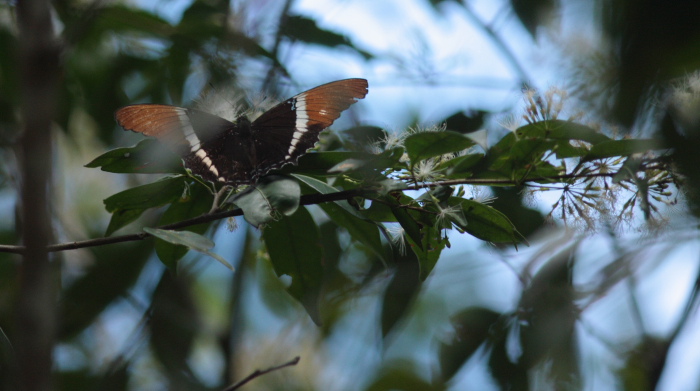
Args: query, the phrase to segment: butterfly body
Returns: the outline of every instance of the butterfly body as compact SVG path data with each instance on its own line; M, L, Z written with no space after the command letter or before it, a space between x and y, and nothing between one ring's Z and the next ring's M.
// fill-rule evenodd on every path
M297 160L318 141L320 132L332 124L344 110L367 94L367 81L363 79L347 79L326 84L301 93L281 103L265 112L252 122L243 116L233 122L199 110L163 105L148 104L127 106L118 110L114 116L122 128L154 137L181 156L186 167L195 174L209 181L230 184L251 184L271 170L279 168L287 164L296 164Z

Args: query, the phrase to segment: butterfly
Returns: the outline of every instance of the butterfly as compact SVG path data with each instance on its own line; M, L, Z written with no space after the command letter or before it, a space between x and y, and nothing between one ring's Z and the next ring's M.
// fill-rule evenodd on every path
M324 84L294 96L268 110L251 122L246 116L240 116L233 122L199 110L159 104L141 104L126 106L116 111L115 119L122 128L154 137L181 157L187 169L206 180L231 185L252 184L270 171L288 164L296 164L298 159L316 144L321 132L333 123L341 113L368 93L368 82L364 79L345 79Z

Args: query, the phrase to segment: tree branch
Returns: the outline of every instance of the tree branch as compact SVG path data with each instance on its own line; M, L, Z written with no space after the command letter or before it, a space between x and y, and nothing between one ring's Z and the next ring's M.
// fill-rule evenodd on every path
M238 389L250 381L258 377L266 374L276 370L295 365L300 361L300 357L298 356L286 363L277 366L271 367L265 370L257 370L252 373L248 376L240 381L230 386L222 391L233 391Z
M49 252L57 252L124 242L142 240L152 236L144 232L111 237L106 237L51 245L47 247ZM462 179L448 180L409 186L400 191L427 189L442 186L465 185L508 185L517 186L533 182L534 179L523 180L466 178ZM300 205L312 205L349 199L355 197L369 197L377 192L373 190L360 188L325 194L310 194L301 196ZM155 227L160 229L175 230L223 219L243 215L243 211L238 208L231 210L212 213L171 224ZM612 177L616 173L590 173L585 175L573 174L565 174L547 177L537 178L539 180L550 180L554 183L565 180L576 179L591 179L605 177ZM0 245L0 253L12 253L23 254L26 250L25 246Z

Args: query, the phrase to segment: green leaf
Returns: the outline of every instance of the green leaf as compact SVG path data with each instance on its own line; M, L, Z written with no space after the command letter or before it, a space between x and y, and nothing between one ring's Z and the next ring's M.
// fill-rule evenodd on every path
M575 241L553 256L545 265L540 268L523 291L519 306L523 314L523 322L520 328L520 341L522 349L521 361L526 367L531 368L544 361L552 363L547 369L548 375L553 381L556 389L573 387L579 389L579 373L577 333L578 309L576 302L577 290L573 285L573 275L579 242Z
M383 259L385 258L384 249L382 245L378 226L373 222L366 221L363 216L346 201L337 201L330 203L323 203L318 205L328 216L334 223L346 229L353 239L367 246L374 254ZM293 175L310 188L322 194L328 194L340 191L332 187L323 182L313 178L302 175Z
M108 212L113 212L118 210L133 209L146 209L154 207L158 207L175 201L182 197L186 184L186 178L181 176L175 177L167 177L150 184L143 185L128 189L111 196L104 200L105 207Z
M450 130L465 134L473 133L483 128L485 118L489 112L480 110L474 110L466 113L462 111L453 114L444 120L446 128Z
M176 155L168 150L154 139L144 139L136 145L132 147L119 148L111 150L99 156L84 166L94 169L98 167L103 171L115 173L141 173L145 174L156 173L177 173L184 174L182 160Z
M447 174L448 178L471 176L473 168L480 162L483 160L485 154L477 153L457 157L449 160L444 164L439 166L438 170L447 168Z
M70 36L71 41L85 40L83 39L101 35L107 33L115 33L119 35L131 33L147 34L154 38L164 38L173 32L173 26L163 19L150 12L133 7L128 7L121 5L112 5L105 7L100 7L98 10L94 11L98 16L94 18L94 23L84 23L90 30L82 32L81 36ZM86 12L86 16L91 14L93 12ZM70 29L69 33L74 33Z
M253 226L258 227L274 219L273 212L278 212L288 216L293 214L299 206L301 191L298 182L289 177L277 175L269 175L264 177L254 186L241 193L237 194L231 201L243 210L244 218Z
M285 275L291 277L291 282L286 291L302 304L313 321L317 324L322 323L318 306L320 290L324 273L323 264L323 255L318 228L307 209L302 207L290 216L285 216L266 225L262 234L275 272L280 277Z
M358 165L355 169L367 167L382 169L393 164L393 161L382 155L376 155L364 152L346 151L327 151L323 152L309 153L302 156L296 166L289 165L280 171L286 173L303 173L309 175L317 175L321 176L328 175L336 175L340 172L352 171L349 167L345 169L339 165L349 161L356 161ZM333 169L336 173L330 173Z
M521 390L525 391L531 389L528 383L528 368L520 361L513 362L511 359L512 351L511 344L506 334L513 331L508 330L497 330L495 341L492 345L488 362L488 368L492 376L499 386L501 390Z
M443 381L447 381L453 377L464 364L488 338L491 333L491 330L501 316L501 314L486 308L478 307L470 307L460 312L452 317L451 322L455 330L455 333L450 341L441 343L439 351L439 360Z
M383 366L370 385L365 388L365 391L386 391L390 390L395 391L442 391L446 388L431 384L419 375L424 372L423 369L415 364L404 359L396 360L396 359Z
M467 222L467 226L458 224L458 220L452 220L460 228L478 239L495 243L516 243L521 242L522 238L508 218L503 214L497 210L489 206L476 201L463 199L456 197L452 197L449 201L450 206L459 206Z
M504 178L514 180L537 179L560 174L561 170L542 159L545 153L556 148L557 140L532 138L516 139L513 133L506 135L488 154L485 163L488 167L488 171L480 171L475 174L476 178Z
M461 151L474 145L473 141L467 137L459 133L451 131L441 131L437 132L424 132L413 134L407 137L404 143L407 152L410 158L413 163L433 157L450 153Z
M301 16L295 15L287 17L285 22L281 27L281 33L291 39L300 41L312 44L316 44L329 47L333 47L345 45L355 50L367 59L372 58L372 55L364 51L355 48L345 36L321 28L317 25L315 20Z
M212 206L213 202L213 196L205 186L196 186L191 188L191 193L189 197L173 202L163 214L159 221L159 225L165 225L194 218L202 215L208 213ZM162 262L172 268L176 267L176 262L188 252L188 248L167 242L160 239L156 239L155 246L156 253ZM183 230L185 230L201 234L205 233L211 222L188 227Z
M158 285L154 291L148 321L144 323L150 332L149 343L153 353L157 359L163 366L163 371L167 378L178 383L183 389L192 390L204 388L195 377L187 375L190 371L189 359L196 339L201 329L197 305L193 296L192 282L185 278L178 278L169 270L164 270Z
M518 138L527 138L542 139L544 138L556 140L576 140L585 141L594 145L605 141L609 141L610 138L599 132L587 126L573 122L560 120L550 120L529 124L518 128L515 132Z
M523 25L534 39L539 26L548 24L557 13L559 6L559 1L555 0L511 0L511 7Z
M387 132L380 127L374 126L368 126L357 126L342 130L341 137L343 140L343 144L346 149L353 151L357 151L368 150L368 148L381 142L387 138Z
M153 183L132 188L113 195L103 201L107 211L113 214L106 233L107 237L117 230L137 219L144 211L150 208L159 207L175 201L181 198L184 192L186 184L186 178L181 176L175 177L168 177Z
M422 281L419 277L420 273L420 265L416 256L411 250L401 254L400 249L395 249L394 256L396 263L391 280L384 293L381 316L382 336L386 337L404 317L408 312L422 286Z
M442 251L448 244L448 239L442 236L442 232L439 226L427 226L423 228L421 240L422 245L420 246L414 243L413 250L417 255L420 267L419 277L422 281L426 280L434 268L438 261Z
M116 231L121 228L129 224L139 218L146 209L124 209L122 210L117 210L113 213L105 233L105 236L109 236Z
M623 386L622 390L629 391L648 391L659 389L658 384L668 362L671 344L674 342L674 338L666 339L650 336L644 336L633 348L624 353L624 366L616 370L618 374Z
M209 251L216 244L206 237L190 231L176 231L145 227L144 231L149 234L160 239L173 244L184 246L213 258L231 270L234 270L233 266L222 257Z
M420 224L413 217L406 208L401 207L397 205L391 208L391 210L397 221L398 221L405 233L409 237L410 237L414 244L418 246L422 250L424 249L423 244Z
M122 243L106 246L90 248L93 257L99 261L84 269L79 277L63 291L59 304L60 321L58 335L60 341L65 342L76 336L92 324L95 320L107 307L123 298L139 277L147 260L152 252L152 248L143 241L138 242Z
M588 153L584 156L583 161L587 161L605 158L623 156L629 156L636 153L642 153L656 149L664 149L658 141L649 139L625 139L623 140L612 140L600 143L592 147Z

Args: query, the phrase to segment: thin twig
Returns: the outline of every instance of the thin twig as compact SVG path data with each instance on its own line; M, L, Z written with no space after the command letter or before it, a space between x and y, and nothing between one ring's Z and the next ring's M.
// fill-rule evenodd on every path
M222 391L233 391L238 389L250 381L258 377L266 374L276 370L295 365L300 361L300 357L298 356L286 363L277 366L271 367L265 370L257 370L252 373L245 378L238 382L230 386Z

